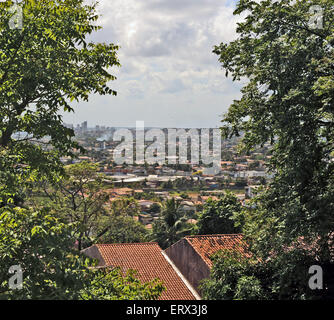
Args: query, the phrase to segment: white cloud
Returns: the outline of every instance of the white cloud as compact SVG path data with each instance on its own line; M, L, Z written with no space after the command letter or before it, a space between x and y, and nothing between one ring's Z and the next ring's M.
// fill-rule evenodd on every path
M231 1L217 0L100 0L99 10L102 15L99 23L105 28L93 37L94 41L112 42L121 46L119 54L122 67L114 72L119 78L110 85L118 91L119 97L92 97L91 102L85 106L85 112L78 109L77 116L78 122L88 119L92 125L96 123L109 125L130 122L126 125L131 125L134 118L146 121L151 125L164 126L168 122L175 122L174 126L190 125L197 126L202 122L204 126L213 126L220 121L219 115L225 111L232 100L238 96L238 86L225 77L218 62L218 57L212 53L213 46L223 41L227 42L234 39L236 23L240 18L233 16L233 8Z

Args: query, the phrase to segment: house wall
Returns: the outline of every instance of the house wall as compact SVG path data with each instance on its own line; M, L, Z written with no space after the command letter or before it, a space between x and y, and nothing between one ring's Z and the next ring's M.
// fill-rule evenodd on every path
M183 275L186 278L196 291L200 292L199 291L198 287L201 280L209 277L210 273L210 269L186 239L182 239L164 251L167 255L173 262Z
M87 248L81 251L83 253L87 256L91 258L96 259L99 261L98 266L104 266L105 264L105 262L100 253L98 249L95 245L92 246Z

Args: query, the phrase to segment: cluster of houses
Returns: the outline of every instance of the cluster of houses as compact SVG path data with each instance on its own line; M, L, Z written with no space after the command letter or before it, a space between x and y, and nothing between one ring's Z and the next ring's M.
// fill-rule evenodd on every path
M160 210L153 210L154 205L160 205L160 203L169 199L174 198L180 204L180 210L184 211L185 215L189 217L188 223L193 224L197 224L196 213L202 210L204 203L210 198L213 200L218 200L220 195L221 195L225 192L221 190L214 190L210 191L205 191L188 193L188 198L185 199L179 196L176 196L168 191L154 191L153 194L161 200L159 202L151 200L142 199L137 201L140 213L132 218L141 223L148 229L152 229L152 225L160 216ZM121 188L114 188L105 190L109 195L110 201L113 201L133 196L137 194L144 194L144 190L140 189L135 189L125 187ZM243 193L236 195L242 205L246 205L249 201L256 193L257 186L246 186Z
M137 276L142 282L147 282L158 278L162 281L166 289L160 297L161 300L201 300L201 294L200 285L202 280L209 278L211 269L213 264L210 257L219 251L226 250L238 251L243 255L248 256L247 250L241 234L223 234L219 235L207 235L189 236L185 237L163 251L156 242L143 243L96 244L81 251L86 255L98 260L98 267L119 267L125 274L128 269L137 271Z
M216 189L220 187L220 182L228 180L232 182L239 179L247 180L248 184L254 184L254 181L259 178L269 179L273 176L268 174L265 167L265 163L270 157L265 151L242 156L238 156L236 150L236 145L237 141L226 141L222 143L222 149L224 153L221 158L224 158L224 154L229 154L221 161L221 171L212 176L206 176L202 173L206 170L203 166L197 164L193 164L188 161L188 165L172 167L167 165L160 165L156 164L151 166L130 164L120 165L115 164L113 158L113 150L120 143L111 140L110 132L101 131L99 127L99 129L87 131L83 134L78 131L78 143L88 151L87 155L78 157L78 159L74 159L63 157L62 161L67 164L72 163L83 161L83 160L100 163L100 172L105 174L107 180L111 181L115 184L125 184L130 187L132 183L147 181L147 186L153 188L159 187L161 183L170 180L172 181L178 178L183 178L190 179L196 177L203 182L205 186L211 189ZM264 145L264 150L269 150L269 145ZM98 159L96 157L96 152L100 153ZM174 156L166 156L167 159ZM228 158L233 160L225 160Z
M148 229L152 229L152 225L155 220L159 219L160 215L160 210L153 210L154 205L162 206L156 201L141 199L143 200L137 200L140 212L138 215L133 217L135 220L141 223ZM199 201L186 200L178 196L174 197L167 191L157 191L153 193L162 200L161 201L173 198L178 201L180 205L180 209L182 210L190 216L197 211L197 205L202 205L204 200L208 200L209 196L198 197ZM143 193L143 189L119 188L110 189L105 191L109 193L110 201L114 201L126 197L132 196L137 193ZM193 219L189 219L189 223L197 223L197 221Z

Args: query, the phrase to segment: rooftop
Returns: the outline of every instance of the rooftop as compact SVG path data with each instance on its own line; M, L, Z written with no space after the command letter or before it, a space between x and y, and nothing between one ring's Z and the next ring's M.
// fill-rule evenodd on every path
M94 245L98 250L103 260L104 261L100 261L100 265L107 266L120 267L124 272L129 269L137 270L139 280L146 282L158 278L163 281L164 285L166 286L166 290L162 295L160 299L163 300L194 300L196 299L189 286L175 268L176 268L165 256L162 250L157 243L152 242L150 243L140 243L118 244L98 244Z
M212 262L210 258L212 255L220 250L227 250L225 249L231 250L238 251L243 254L245 254L245 244L243 241L243 234L217 234L215 235L205 235L189 236L185 237L186 240L194 249L201 257L206 264L211 268L212 266Z

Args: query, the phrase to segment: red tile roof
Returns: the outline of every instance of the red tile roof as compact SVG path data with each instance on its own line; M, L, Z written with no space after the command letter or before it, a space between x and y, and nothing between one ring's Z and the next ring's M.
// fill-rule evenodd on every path
M188 242L201 257L206 264L211 268L212 266L212 262L210 258L212 255L220 250L225 250L227 249L232 250L236 250L243 254L247 254L245 248L245 244L243 241L243 235L239 234L219 234L215 235L206 235L190 236L184 237Z
M158 278L162 281L166 287L166 289L160 298L162 300L195 300L195 296L191 292L186 285L163 255L162 250L157 243L151 242L153 243L140 243L118 244L99 244L95 245L104 261L102 261L102 265L108 266L119 267L124 271L131 269L138 270L138 278L142 281L146 282Z

